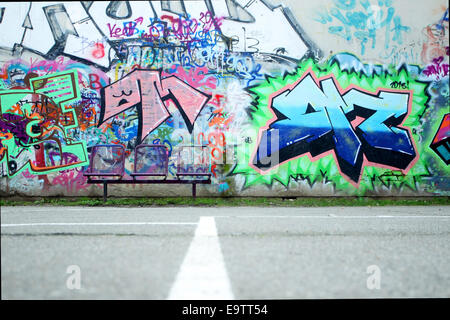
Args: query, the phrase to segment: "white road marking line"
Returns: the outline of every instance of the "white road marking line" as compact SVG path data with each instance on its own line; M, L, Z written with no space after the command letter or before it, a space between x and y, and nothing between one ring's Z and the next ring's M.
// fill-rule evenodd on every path
M103 222L99 223L91 222L75 222L73 223L30 223L8 224L1 224L1 227L11 227L34 226L109 226L142 225L197 225L196 222L142 222Z
M64 210L73 211L100 211L123 210L121 211L128 209L124 207L109 207L105 208L97 207L93 208L87 207L80 207L76 208L70 207L72 208L67 208ZM137 207L136 209L138 209Z
M196 229L195 234L171 289L168 296L168 300L229 300L234 299L221 250L214 217L200 217L198 225Z
M388 216L384 215L362 216L346 216L330 214L328 215L314 215L308 216L304 215L296 216L266 216L262 215L254 216L229 216L226 218L241 218L245 219L258 218L293 218L297 219L297 218L320 219L337 219L342 218L346 219L361 218L369 218L384 219L388 218L392 219L401 218L417 218L415 219L422 218L441 218L446 219L450 218L450 216L444 216L440 215L432 216L419 216L421 215L413 216L410 215L406 216ZM219 217L224 219L224 216Z

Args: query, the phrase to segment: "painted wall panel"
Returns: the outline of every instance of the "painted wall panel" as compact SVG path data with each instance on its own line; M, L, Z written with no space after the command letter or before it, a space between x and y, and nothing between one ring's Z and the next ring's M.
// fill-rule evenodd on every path
M169 152L168 176L176 177L179 151L204 146L203 151L192 151L191 161L207 161L213 184L199 187L199 194L211 196L365 196L450 195L449 165L450 161L448 4L444 1L368 0L362 1L344 0L297 1L287 0L199 0L195 1L156 1L0 2L0 187L3 194L84 196L101 194L101 186L87 184L84 174L89 166L92 147L101 144L122 145L125 149L125 173L128 177L134 170L134 149L141 144L163 144ZM188 196L191 189L181 186L120 185L110 187L110 194L120 196ZM198 170L193 164L185 170Z

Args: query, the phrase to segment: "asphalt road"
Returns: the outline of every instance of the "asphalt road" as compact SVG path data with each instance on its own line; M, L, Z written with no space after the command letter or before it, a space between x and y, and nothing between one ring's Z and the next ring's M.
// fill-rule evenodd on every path
M56 207L1 207L1 285L2 299L269 299L413 297L450 297L450 206L428 206L424 207L349 207L319 208L265 208L249 207L219 208L178 207L164 208Z

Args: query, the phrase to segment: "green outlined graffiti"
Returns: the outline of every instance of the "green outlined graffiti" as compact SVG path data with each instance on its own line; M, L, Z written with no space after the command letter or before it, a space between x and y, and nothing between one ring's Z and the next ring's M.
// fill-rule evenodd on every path
M243 155L231 174L243 174L245 178L244 188L259 184L271 185L275 180L287 187L292 180L307 180L310 185L319 182L332 183L336 190L346 190L351 193L359 195L365 194L379 186L416 189L420 178L429 174L422 156L424 146L415 144L419 139L416 129L421 126L419 119L424 112L429 98L426 92L427 84L410 78L408 73L404 68L390 74L386 73L367 75L363 73L342 71L339 63L334 62L324 67L319 66L310 59L301 63L295 73L288 73L281 77L267 77L264 82L247 90L255 97L251 109L251 127L258 130L258 136L250 139ZM270 153L277 153L278 163L266 165L259 163L270 158ZM275 134L275 128L278 135L276 144L269 143L271 133ZM392 84L407 84L407 88L393 89ZM265 149L263 156L259 157L259 148ZM282 148L286 148L289 152L283 154ZM386 141L392 145L385 147ZM338 150L338 144L342 146L342 150ZM334 111L330 104L335 104Z
M75 111L71 106L80 96L77 71L71 70L33 78L30 79L30 89L0 89L0 163L6 163L8 175L13 176L27 168L31 174L43 174L88 165L88 160L87 150L85 141L74 141L70 136L70 130L78 127L77 117ZM34 160L35 154L40 148L44 148L46 158L45 163Z

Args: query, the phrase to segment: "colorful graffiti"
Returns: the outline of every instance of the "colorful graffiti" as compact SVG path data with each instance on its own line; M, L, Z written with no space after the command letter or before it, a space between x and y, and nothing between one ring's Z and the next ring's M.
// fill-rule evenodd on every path
M153 47L162 48L173 45L186 46L190 48L203 47L205 43L214 45L219 41L226 44L231 51L275 53L282 52L297 59L303 57L308 51L318 55L319 51L304 33L289 9L281 6L273 6L264 1L254 1L243 6L235 1L199 1L122 1L116 2L90 1L68 2L50 5L44 2L2 3L2 21L0 25L2 35L2 45L18 52L28 48L51 59L61 54L107 70L112 64L111 53L121 57L123 53L123 40L142 40L149 46L146 53L154 57ZM266 24L268 19L278 26L280 34L273 33L273 27Z
M76 114L69 104L79 98L80 94L78 87L77 73L73 71L56 73L46 76L29 78L29 90L20 89L4 90L0 91L0 104L1 108L0 127L0 161L7 161L8 175L14 175L27 168L33 173L43 173L83 166L88 163L86 147L83 142L76 142L69 136L68 131L78 126ZM49 153L49 160L47 164L32 162L28 153L33 150L43 148Z
M434 58L431 65L429 65L423 70L423 74L427 76L428 77L435 77L436 80L438 80L447 76L448 76L449 72L449 64L447 63L442 63L445 57L441 56L438 58Z
M434 138L432 143L430 146L441 158L447 165L450 164L450 113L445 115Z
M195 89L174 76L161 79L160 72L156 71L135 69L120 80L106 87L102 88L102 106L99 124L133 106L139 104L138 113L139 124L138 129L138 143L144 140L147 135L158 127L163 122L169 118L170 113L165 102L170 99L176 106L182 116L189 131L192 132L194 123L197 117L210 98L210 97L202 92Z
M211 195L234 195L249 194L267 196L288 192L293 196L310 195L423 195L450 194L449 79L448 4L442 0L433 0L427 5L419 2L406 5L398 0L325 0L287 5L284 0L204 0L184 1L165 1L3 2L0 6L0 182L7 181L11 193L61 195L91 195L98 191L98 186L86 184L85 172L93 149L98 144L121 145L125 151L125 174L129 175L135 168L134 150L141 144L161 144L168 149L167 175L176 177L181 150L195 146L203 150L194 157L209 158L212 183L201 191ZM144 188L124 185L120 187L124 194L138 195Z
M278 152L280 164L291 159L309 152L313 157L320 156L333 150L341 171L354 182L358 182L363 168L363 157L373 163L405 170L417 156L410 134L407 129L398 126L408 115L412 100L412 91L389 91L385 89L379 89L372 93L355 86L343 89L338 88L339 85L333 76L326 76L318 80L310 67L294 84L285 86L274 94L269 96L270 106L274 111L275 119L261 135L255 157L256 167L263 168L264 159L260 156L262 148L271 151L265 152L267 157L271 157L273 153ZM279 136L279 142L275 144L275 148L271 148L271 140L275 130ZM270 167L278 164L270 163ZM357 123L351 124L355 119Z
M268 78L266 82L248 89L255 95L255 102L252 110L253 124L260 131L249 149L249 153L243 162L234 169L235 174L242 173L246 174L246 185L249 186L258 181L271 184L275 179L288 186L291 178L303 177L311 181L323 178L333 182L336 186L348 188L349 184L361 189L373 187L372 178L365 180L363 176L380 177L388 171L397 171L408 181L407 175L418 159L418 153L411 128L419 124L419 115L424 112L428 98L426 94L427 84L409 79L407 70L403 69L391 75L375 75L367 76L362 73L342 71L340 65L335 61L322 68L318 66L310 59L300 65L295 73L284 75L278 78ZM391 89L391 83L408 83L409 89Z

